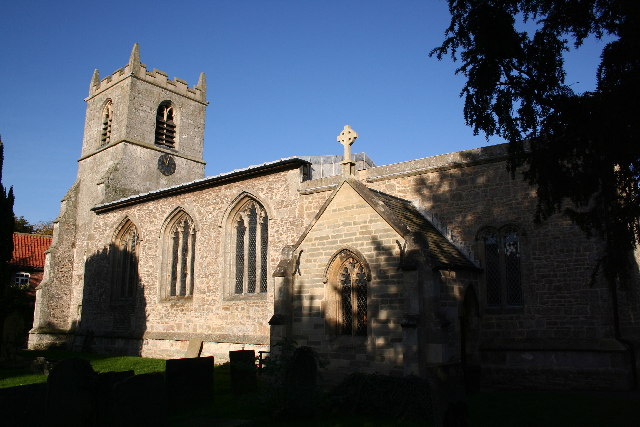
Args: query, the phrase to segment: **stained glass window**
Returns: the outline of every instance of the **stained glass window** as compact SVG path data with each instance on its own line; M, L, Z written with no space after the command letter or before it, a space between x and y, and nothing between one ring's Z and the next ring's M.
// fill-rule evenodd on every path
M169 237L167 258L168 262L167 277L168 278L167 293L168 296L184 297L191 296L193 292L196 232L193 220L184 212L180 212L172 222L167 232L167 236Z
M504 233L504 251L506 298L507 305L514 306L518 306L523 304L521 280L520 261L520 252L518 235L515 230L509 230Z
M484 238L485 264L485 275L487 298L487 306L501 306L501 281L498 239L496 233L492 232L487 234Z
M112 263L113 271L112 275L114 292L113 296L120 299L133 297L138 283L138 246L139 238L137 230L134 224L128 219L121 227L112 246Z
M237 212L232 222L236 229L233 234L235 241L231 244L234 250L233 265L232 270L234 274L234 294L254 294L267 292L268 246L268 217L263 207L252 199L245 202Z
M348 257L342 264L340 268L339 282L340 288L340 310L341 312L339 328L341 334L352 335L367 335L367 280L365 271L363 265L353 257Z
M519 307L523 305L523 298L521 272L521 244L517 228L510 226L504 228L499 231L494 229L486 229L482 234L482 239L484 254L484 276L486 291L486 301L487 307Z

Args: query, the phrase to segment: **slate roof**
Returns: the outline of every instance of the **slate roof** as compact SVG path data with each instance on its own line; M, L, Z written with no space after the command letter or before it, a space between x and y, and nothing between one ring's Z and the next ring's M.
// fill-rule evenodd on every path
M168 196L211 187L234 181L249 178L261 174L288 168L298 167L309 162L299 157L294 156L281 159L230 171L213 176L207 177L189 182L134 195L94 206L91 210L100 213L115 209L119 207L131 205L144 201L152 200Z
M374 190L368 189L373 194L375 198L379 199L406 228L411 232L419 233L424 237L434 268L454 268L477 269L474 263L466 256L451 242L426 218L421 214L411 202L391 195Z
M478 266L448 239L424 216L418 210L411 202L382 192L371 189L355 178L347 178L341 182L321 207L316 215L299 238L294 247L298 247L330 204L342 185L349 185L393 228L402 236L406 238L415 232L426 247L426 250L431 258L431 264L434 269L456 269L479 270Z
M12 257L10 264L14 266L34 268L43 268L45 259L45 251L49 249L52 241L52 237L43 235L19 233L13 233L13 243L14 247Z

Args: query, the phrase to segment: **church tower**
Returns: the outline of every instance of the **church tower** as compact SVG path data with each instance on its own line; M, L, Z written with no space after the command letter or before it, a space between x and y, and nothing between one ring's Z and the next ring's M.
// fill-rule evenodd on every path
M95 70L90 82L81 155L78 161L78 173L76 181L63 198L59 215L54 222L53 242L46 256L44 278L36 293L37 300L34 315L34 327L30 333L29 346L33 348L45 347L54 342L67 341L81 322L86 262L91 255L88 242L94 241L95 206L138 194L185 183L204 177L203 147L206 100L206 76L201 72L197 85L189 87L186 81L177 78L169 80L166 73L156 69L149 72L140 60L139 45L135 43L128 64L100 80L99 71Z
M155 69L151 73L140 61L139 46L134 44L128 64L101 80L97 69L93 75L90 84L81 157L79 161L79 179L91 182L97 186L96 190L101 199L99 203L107 202L132 195L180 184L204 177L203 147L206 100L206 87L205 76L202 72L198 82L192 89L181 79L168 80L165 72Z

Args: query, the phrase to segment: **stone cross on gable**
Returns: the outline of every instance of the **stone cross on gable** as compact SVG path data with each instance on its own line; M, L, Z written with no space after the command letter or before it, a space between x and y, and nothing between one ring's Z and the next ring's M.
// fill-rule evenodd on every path
M337 141L341 143L344 147L344 155L343 162L347 162L351 161L351 146L355 141L357 139L358 135L349 125L345 125L344 128L337 138Z
M351 176L355 174L355 162L351 158L351 146L355 141L357 139L358 135L349 125L345 125L341 133L338 135L337 140L339 142L344 146L344 155L342 163L342 173L344 177Z

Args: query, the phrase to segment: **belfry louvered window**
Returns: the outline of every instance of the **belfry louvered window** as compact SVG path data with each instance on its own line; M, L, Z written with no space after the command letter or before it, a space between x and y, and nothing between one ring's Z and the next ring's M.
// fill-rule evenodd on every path
M176 132L175 113L173 106L170 101L164 101L159 106L157 110L155 134L155 143L162 146L173 147L175 143Z
M233 294L254 294L267 292L268 244L268 217L263 207L254 200L249 200L242 205L235 215L232 221L233 229L232 233L233 237L232 252L233 250L232 270L234 275Z
M486 301L487 307L499 308L504 307L521 307L523 303L521 268L521 243L517 227L509 226L499 230L491 228L485 229L481 234L481 240L483 248L484 279L486 290Z
M341 334L346 335L367 335L367 277L363 265L353 257L349 257L340 267L339 280L340 299L339 328Z
M121 227L111 247L111 251L113 271L112 275L113 291L113 296L117 299L123 299L132 298L135 294L139 279L138 270L138 250L139 238L136 226L128 219Z
M100 144L101 146L109 144L111 141L111 134L113 115L113 109L112 102L108 101L103 109L101 125L101 129Z
M178 212L169 224L165 233L165 251L166 263L164 272L165 278L165 295L171 297L187 297L193 295L194 281L194 269L196 237L196 230L193 221L189 215L184 212Z

